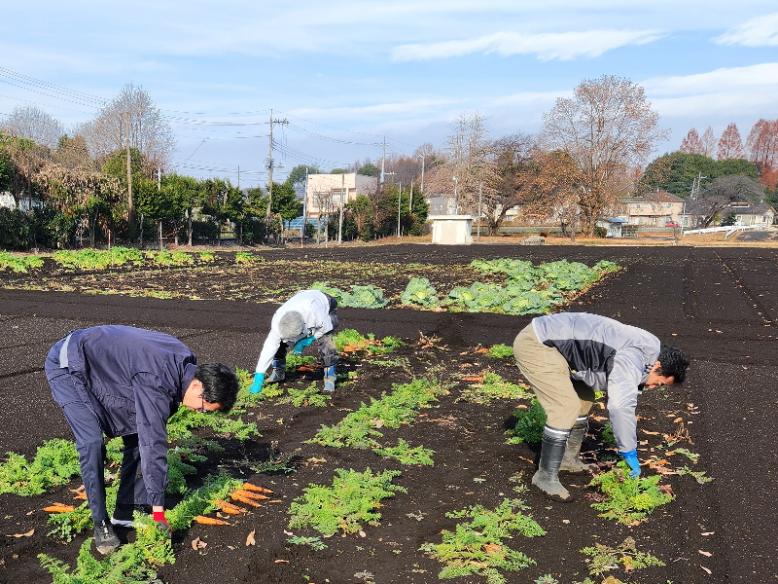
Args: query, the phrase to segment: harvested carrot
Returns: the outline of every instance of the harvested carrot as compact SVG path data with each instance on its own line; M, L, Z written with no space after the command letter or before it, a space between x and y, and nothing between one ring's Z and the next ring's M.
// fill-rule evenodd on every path
M80 491L74 495L74 499L79 500L86 501L87 499L86 493L82 491Z
M250 499L241 495L236 493L231 493L230 498L234 501L239 502L250 506L257 507L261 507L261 505Z
M222 500L218 500L213 502L221 511L230 515L238 515L247 512L247 509L230 503Z
M194 522L201 525L216 525L221 526L226 525L230 525L230 523L226 521L219 519L209 517L200 515L194 517Z
M313 373L317 371L317 369L311 366L306 365L302 365L297 368L298 373L299 372L304 373Z
M242 489L248 491L265 494L270 494L274 492L269 489L246 482L242 484Z
M239 489L233 492L247 498L258 501L266 500L270 497L261 494L244 490Z
M75 510L75 506L59 503L55 503L42 509L44 511L50 513L66 513L71 512Z
M462 379L463 381L468 382L476 383L480 383L484 381L484 376L482 375L473 375L469 376L464 376Z

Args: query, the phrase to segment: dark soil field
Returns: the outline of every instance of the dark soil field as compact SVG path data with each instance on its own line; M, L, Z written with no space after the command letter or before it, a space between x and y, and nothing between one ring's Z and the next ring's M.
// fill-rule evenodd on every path
M514 382L522 381L514 364L477 353L476 346L509 343L531 317L417 311L408 309L374 310L340 309L341 328L404 338L409 344L384 358L408 361L387 366L365 357L349 357L344 369L359 373L355 382L341 385L327 409L263 403L250 413L263 437L244 444L224 439L225 452L201 464L201 475L220 467L274 490L281 503L266 505L224 527L197 526L175 535L176 564L159 570L162 582L343 583L436 582L442 564L417 550L426 542L439 543L441 530L455 527L445 513L477 504L492 508L530 482L536 451L526 445L508 445L503 431L517 404L502 399L485 406L458 400L467 385L460 375L491 370ZM631 572L613 571L622 582L649 584L778 583L778 509L778 456L774 447L778 406L778 276L778 252L764 249L470 246L446 248L411 245L324 250L282 250L262 254L268 262L252 269L251 277L269 289L288 290L308 282L286 277L285 262L310 266L312 281L340 271L324 261L364 264L364 274L378 274L367 282L400 291L411 274L432 274L452 283L467 275L465 266L473 258L515 257L539 262L565 258L592 264L601 259L613 260L625 268L577 299L568 309L602 314L644 328L691 354L692 364L684 387L645 393L638 406L641 460L658 453L665 435L688 429L688 439L679 444L701 456L695 467L715 479L701 486L690 476L668 476L675 499L632 528L598 517L591 504L597 495L587 476L561 476L577 498L570 504L552 503L529 490L519 495L547 534L536 538L513 537L509 545L533 558L537 565L505 576L508 582L531 582L548 573L564 584L583 581L589 572L580 548L600 543L615 547L628 536L667 565ZM217 360L252 370L275 305L254 303L261 298L221 292L246 287L239 270L218 266L197 271L197 301L0 289L0 450L32 454L45 438L72 437L61 413L51 398L41 365L49 345L74 328L109 322L156 328L178 336L198 353L201 361ZM306 444L322 424L332 424L393 384L427 374L451 379L452 390L410 424L384 434L435 450L435 467L403 466L368 451ZM288 543L288 506L309 483L330 484L335 468L402 470L396 482L408 490L384 501L380 525L364 527L364 536L330 537L323 552ZM41 551L73 563L84 536L64 545L49 537L42 506L70 495L65 487L34 497L0 496L0 582L51 582L36 558ZM584 447L590 458L602 458L602 410L598 412ZM160 289L186 285L187 271L166 271L144 276ZM296 470L289 474L257 474L251 468L272 456L282 457ZM419 333L440 338L435 347L418 347ZM136 287L144 285L141 273L126 273ZM246 535L256 529L256 546L245 546ZM189 543L198 537L209 545L196 551ZM486 582L479 577L453 579L457 583ZM108 285L103 275L95 275L94 287ZM291 378L289 384L308 385L309 379ZM30 537L12 537L35 529Z

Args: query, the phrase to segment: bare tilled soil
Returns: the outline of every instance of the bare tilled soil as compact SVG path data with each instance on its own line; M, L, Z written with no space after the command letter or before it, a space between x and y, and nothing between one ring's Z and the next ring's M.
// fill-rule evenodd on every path
M222 439L226 451L199 466L201 476L220 467L272 489L283 502L265 506L223 528L196 526L175 536L176 564L159 571L163 582L436 582L441 564L417 550L424 542L440 543L440 532L457 524L444 513L477 504L493 508L531 478L536 451L526 445L507 445L504 430L517 404L503 399L486 406L458 400L468 384L460 376L491 370L512 381L522 381L511 360L497 360L474 350L478 345L509 344L531 317L390 310L340 309L341 327L405 338L409 344L385 358L407 359L408 366L384 366L363 355L348 357L345 369L359 373L354 383L341 385L327 409L264 403L250 412L263 437L244 444ZM376 264L428 263L435 266L464 265L476 257L520 257L538 262L565 258L590 264L605 258L626 268L576 300L569 309L603 314L646 329L689 352L693 361L684 387L645 393L638 407L642 459L658 453L665 437L685 428L690 439L678 444L701 456L694 469L706 471L715 481L700 486L691 476L667 476L676 499L631 528L598 517L591 504L596 495L587 476L562 476L577 500L569 505L547 501L531 490L521 495L547 535L536 538L515 537L507 543L538 562L522 572L505 574L508 582L530 582L547 573L565 584L585 579L588 568L579 549L599 543L615 546L631 535L640 549L661 558L667 566L614 575L632 583L778 583L776 487L775 418L778 411L778 364L776 360L777 280L778 252L760 249L624 248L553 248L392 246L351 249L272 251L264 255L270 262L327 260ZM206 361L219 360L251 370L275 306L237 301L191 301L0 290L0 392L0 449L31 454L45 438L71 437L63 416L50 397L41 365L49 345L73 328L111 321L160 329L178 335ZM384 501L380 525L364 527L364 536L332 537L323 552L287 543L288 505L310 483L329 484L336 468L366 469L401 469L396 482L408 490ZM435 467L404 466L368 451L306 444L322 424L334 424L361 403L399 383L432 373L452 381L451 391L409 425L384 433L393 442L399 437L435 450ZM0 582L50 582L35 556L42 552L73 562L84 536L64 545L46 536L44 504L70 496L64 487L37 497L0 496ZM608 450L602 440L603 411L598 410L584 449L590 459L606 460ZM287 458L295 473L255 475L251 467L273 454ZM281 268L270 275L280 288L293 288ZM417 346L419 333L441 338L433 348ZM288 383L301 388L312 380L299 374ZM198 536L209 545L196 552L189 543ZM245 546L246 535L256 529L256 546ZM36 528L31 537L8 537ZM473 576L454 581L484 582Z

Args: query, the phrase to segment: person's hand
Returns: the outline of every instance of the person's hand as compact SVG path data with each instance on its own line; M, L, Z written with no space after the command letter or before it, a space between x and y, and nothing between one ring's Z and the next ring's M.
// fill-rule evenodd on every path
M172 529L166 517L164 509L160 511L153 511L152 516L153 519L158 528L170 534L172 533Z
M637 454L637 449L626 452L619 452L619 453L630 468L629 476L632 478L636 478L640 476L641 472L640 463Z
M311 345L315 340L315 336L310 336L304 338L300 340L294 345L293 349L293 353L298 355L302 353L304 349Z
M252 394L257 394L262 391L265 380L265 373L256 372L254 376L254 379L250 387L249 392Z

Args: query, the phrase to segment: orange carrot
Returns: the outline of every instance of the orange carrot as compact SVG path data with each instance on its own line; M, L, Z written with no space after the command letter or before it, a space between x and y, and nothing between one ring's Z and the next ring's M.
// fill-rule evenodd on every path
M236 493L230 494L230 498L234 501L238 502L255 507L261 507L261 505L252 500L241 495Z
M246 482L242 484L242 489L248 491L265 494L270 494L274 492L269 489Z
M465 376L461 379L466 382L480 383L484 381L484 376L482 375L473 375L469 376Z
M317 369L313 367L306 365L302 365L297 368L298 373L299 372L308 373L313 373L317 371Z
M239 489L233 492L249 499L259 501L266 500L269 498L265 495L244 490Z
M221 511L230 515L236 515L247 512L246 509L222 500L217 500L213 502Z
M194 522L201 525L216 525L221 526L226 525L230 525L230 523L226 521L219 519L209 517L200 515L194 517Z
M43 511L50 513L66 513L74 511L75 507L71 505L68 505L60 503L55 503L51 505L43 508Z

